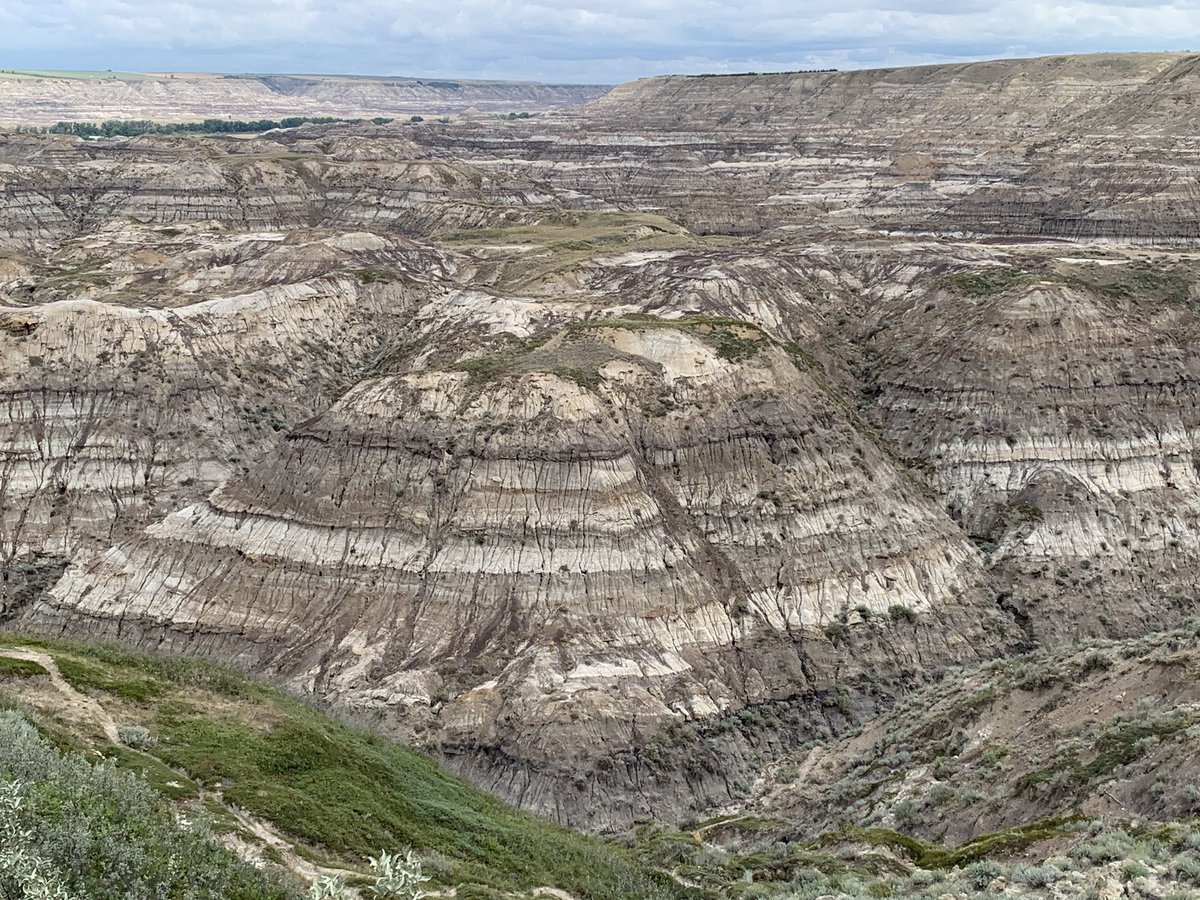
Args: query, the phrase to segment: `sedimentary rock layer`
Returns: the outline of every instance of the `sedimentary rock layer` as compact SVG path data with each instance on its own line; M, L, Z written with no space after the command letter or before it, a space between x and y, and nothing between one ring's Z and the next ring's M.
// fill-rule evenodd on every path
M645 81L579 115L537 121L303 128L246 139L84 141L14 134L0 141L0 399L5 614L25 627L234 659L428 746L481 784L564 820L599 828L642 815L699 816L745 791L764 763L866 716L951 664L1098 635L1131 637L1193 614L1198 596L1197 305L1193 56L1028 61L889 72Z
M493 370L488 357L467 359L462 369L411 372L362 382L325 415L299 428L249 473L146 530L146 535L76 566L33 617L148 645L229 655L355 708L377 710L424 729L423 738L500 791L546 811L593 825L619 824L634 813L607 802L643 769L643 810L683 806L689 791L637 755L669 721L726 715L769 702L830 695L861 676L904 680L928 665L974 659L1013 638L983 588L981 557L938 506L901 477L808 369L754 327L686 320L680 326L639 320L569 331ZM742 773L712 768L692 787L711 802L727 795ZM630 770L581 792L570 785L599 759ZM883 621L882 633L853 637L843 624L851 618ZM498 754L516 764L495 772L479 762Z

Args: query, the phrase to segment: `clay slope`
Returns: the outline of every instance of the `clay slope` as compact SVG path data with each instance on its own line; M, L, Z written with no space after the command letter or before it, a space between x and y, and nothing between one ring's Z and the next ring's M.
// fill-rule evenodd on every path
M1200 92L1195 54L1105 54L854 72L654 78L628 83L586 107L587 125L565 122L560 129L520 127L484 137L485 128L417 131L420 142L507 172L535 173L565 188L629 208L669 210L694 231L739 235L802 227L860 225L891 231L1191 242L1197 239L1194 109Z
M480 782L535 809L590 827L627 823L632 815L692 808L731 797L762 750L735 737L693 760L686 775L658 757L685 749L653 740L671 720L720 718L775 704L799 732L770 739L790 742L875 701L853 685L868 672L899 685L930 666L1000 650L1013 635L982 589L980 558L964 536L855 426L819 379L756 328L719 320L635 320L568 329L543 344L362 382L325 415L305 424L245 476L147 530L146 535L77 566L31 614L36 621L154 646L230 656L354 708L375 709L450 758ZM883 626L852 631L840 623L872 616ZM820 712L841 691L845 710ZM641 800L621 808L634 786Z
M403 139L399 129L378 129L361 138L348 138L346 129L302 129L273 140L135 138L92 144L73 139L0 136L0 172L6 190L0 197L0 247L37 251L127 220L168 226L209 221L225 222L240 230L301 227L319 225L420 235L436 230L492 224L513 214L505 208L555 202L534 184L490 177L464 164L421 160L421 150Z
M1185 102L1195 78L1187 58L1122 58L767 79L798 109L779 83L853 84L862 122L731 124L623 118L608 104L586 118L419 126L305 128L247 139L83 141L15 134L0 145L0 344L6 409L0 451L6 616L18 626L236 659L428 747L475 780L527 806L588 827L618 826L641 814L683 819L741 797L764 765L811 739L835 738L949 666L1097 637L1133 638L1192 616L1198 593L1197 360L1194 158ZM694 79L714 110L750 79ZM1104 111L1066 98L1090 83L1107 84Z
M1198 592L1200 489L1196 471L1200 374L1194 301L1197 279L1191 264L1160 254L1112 253L1090 258L1033 254L1008 256L1007 262L936 275L893 304L880 304L872 318L868 369L873 417L905 458L919 461L947 507L984 548L1002 598L1038 642L1060 643L1083 635L1134 636L1190 615Z
M1193 819L1200 801L1195 782L1200 768L1194 739L1200 724L1200 699L1196 695L1197 639L1194 626L1183 629L1120 642L1103 642L1065 652L991 663L916 692L893 711L854 736L809 749L770 769L747 808L774 819L774 828L804 835L851 826L884 827L952 845L1041 819L1079 817L1121 821Z
M702 123L736 126L768 125L790 129L805 126L838 126L860 130L865 126L956 128L1007 126L1016 129L1053 127L1092 111L1103 110L1113 102L1152 83L1171 82L1196 59L1181 52L1050 57L841 72L656 77L623 84L590 105L591 113L657 127L693 130Z
M186 237L149 228L124 231L105 270L61 269L56 277L20 266L20 277L5 286L20 298L44 302L0 308L4 348L0 368L4 414L0 421L0 528L4 610L27 596L26 581L85 547L100 547L206 493L268 450L289 427L326 408L405 325L417 298L427 297L431 277L445 270L445 257L400 239L387 240L372 234L272 233L229 234L198 227ZM156 308L143 305L151 295L166 303ZM392 275L373 276L381 265Z

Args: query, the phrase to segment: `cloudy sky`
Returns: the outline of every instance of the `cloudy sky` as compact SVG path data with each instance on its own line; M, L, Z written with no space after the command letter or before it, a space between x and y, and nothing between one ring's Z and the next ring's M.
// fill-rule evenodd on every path
M138 71L303 72L511 78L610 83L650 74L834 67L851 68L996 57L1111 50L1200 49L1200 0L1070 0L560 0L81 0L0 0L0 68L111 69Z

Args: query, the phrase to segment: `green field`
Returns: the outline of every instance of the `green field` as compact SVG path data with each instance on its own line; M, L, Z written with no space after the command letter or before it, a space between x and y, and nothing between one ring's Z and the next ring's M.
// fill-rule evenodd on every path
M0 79L58 79L100 81L106 80L137 81L154 80L157 76L140 73L110 71L61 70L0 69Z

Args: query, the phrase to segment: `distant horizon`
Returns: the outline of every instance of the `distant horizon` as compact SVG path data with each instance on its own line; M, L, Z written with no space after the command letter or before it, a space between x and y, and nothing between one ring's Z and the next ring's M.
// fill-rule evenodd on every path
M296 70L225 70L192 68L180 69L120 68L110 67L93 69L46 66L16 66L0 63L0 79L9 73L34 78L73 80L67 75L87 75L140 76L151 78L162 76L209 76L241 78L275 77L422 81L455 80L467 83L523 83L553 86L614 87L624 82L545 80L536 78L397 72L376 73L341 71ZM1197 55L1200 51L1185 48L1153 50L1097 50L976 57L949 58L935 62L918 62L905 64L783 68L718 71L660 71L637 76L624 81L664 77L731 76L764 75L893 69L1066 57L1148 55Z
M0 0L0 60L12 69L247 74L298 73L608 85L663 74L715 74L823 69L855 70L1101 52L1179 52L1200 45L1200 5L1184 0L803 0L554 0L359 0L351 5L325 0L109 0Z

